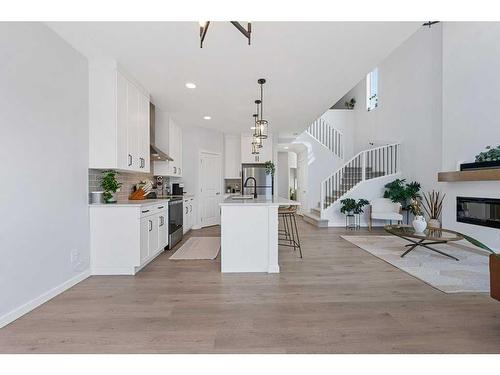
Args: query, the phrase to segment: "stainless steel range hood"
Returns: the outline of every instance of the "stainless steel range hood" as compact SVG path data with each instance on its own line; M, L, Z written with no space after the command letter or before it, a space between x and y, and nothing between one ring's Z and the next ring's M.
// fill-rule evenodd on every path
M174 161L171 157L160 149L155 145L155 108L154 104L150 103L150 156L152 161Z

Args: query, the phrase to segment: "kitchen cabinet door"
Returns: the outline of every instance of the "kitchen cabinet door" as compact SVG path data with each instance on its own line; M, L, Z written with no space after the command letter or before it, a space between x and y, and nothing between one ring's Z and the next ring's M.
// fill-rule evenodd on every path
M189 214L190 216L189 225L190 223L189 228L191 229L195 226L196 222L196 213L195 200L194 198L190 198L189 204L190 210Z
M141 166L141 161L139 155L139 92L131 82L127 82L127 144L128 154L131 155L131 164L130 169L136 171L141 171L140 164Z
M127 170L132 168L132 156L129 152L128 147L128 123L127 90L127 81L121 73L117 72L117 145L117 167L121 169Z
M158 219L158 225L159 251L168 245L168 215L166 210L164 213L160 213Z
M149 239L150 225L150 221L149 217L145 217L140 220L140 262L142 265L144 261L148 258L149 252Z
M262 163L273 160L273 154L272 149L273 151L272 142L272 138L270 135L268 138L264 140L263 146L260 150L259 153L259 161Z
M183 234L185 234L189 229L189 200L187 199L183 201Z
M148 257L152 256L152 255L156 254L159 248L159 215L153 215L155 216L150 216L146 218L149 220L149 231L148 236L149 240L148 247Z
M140 171L145 172L150 172L150 109L149 99L145 96L139 93L138 129L138 149L139 167Z
M177 161L178 172L178 176L182 178L182 171L183 167L182 158L182 144L183 140L182 129L180 126L177 126L177 153L177 157L178 163Z
M232 135L225 135L225 158L224 162L225 166L224 171L224 178L229 179L236 179L241 177L241 159L242 155L241 150L241 137Z

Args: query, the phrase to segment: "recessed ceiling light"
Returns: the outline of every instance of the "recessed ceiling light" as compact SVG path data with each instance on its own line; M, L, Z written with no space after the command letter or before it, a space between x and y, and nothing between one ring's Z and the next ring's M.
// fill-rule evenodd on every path
M289 147L287 146L285 146L284 149L289 149Z
M209 116L204 116L203 119L207 120L211 120L211 117Z
M196 88L196 84L189 82L185 84L186 87L190 89L192 89Z

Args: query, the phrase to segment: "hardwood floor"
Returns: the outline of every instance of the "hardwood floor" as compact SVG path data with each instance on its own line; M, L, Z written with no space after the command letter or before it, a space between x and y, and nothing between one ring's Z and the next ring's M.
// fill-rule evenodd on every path
M221 274L219 261L170 261L171 250L161 255L136 276L93 276L4 328L0 330L0 353L299 353L500 353L500 303L482 294L444 294L345 241L338 236L346 232L338 228L318 228L299 220L299 228L303 245L304 260L287 247L280 248L281 273L277 275L261 274ZM192 232L186 237L219 235L219 227L214 227ZM365 235L369 232L363 230L356 233Z

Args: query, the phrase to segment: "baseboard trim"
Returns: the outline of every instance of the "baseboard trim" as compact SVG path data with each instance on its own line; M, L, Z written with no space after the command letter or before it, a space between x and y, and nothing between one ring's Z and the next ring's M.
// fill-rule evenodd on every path
M53 288L48 291L15 309L7 313L0 317L0 328L2 328L31 311L58 295L74 286L87 278L91 275L90 269L79 274L59 285Z

